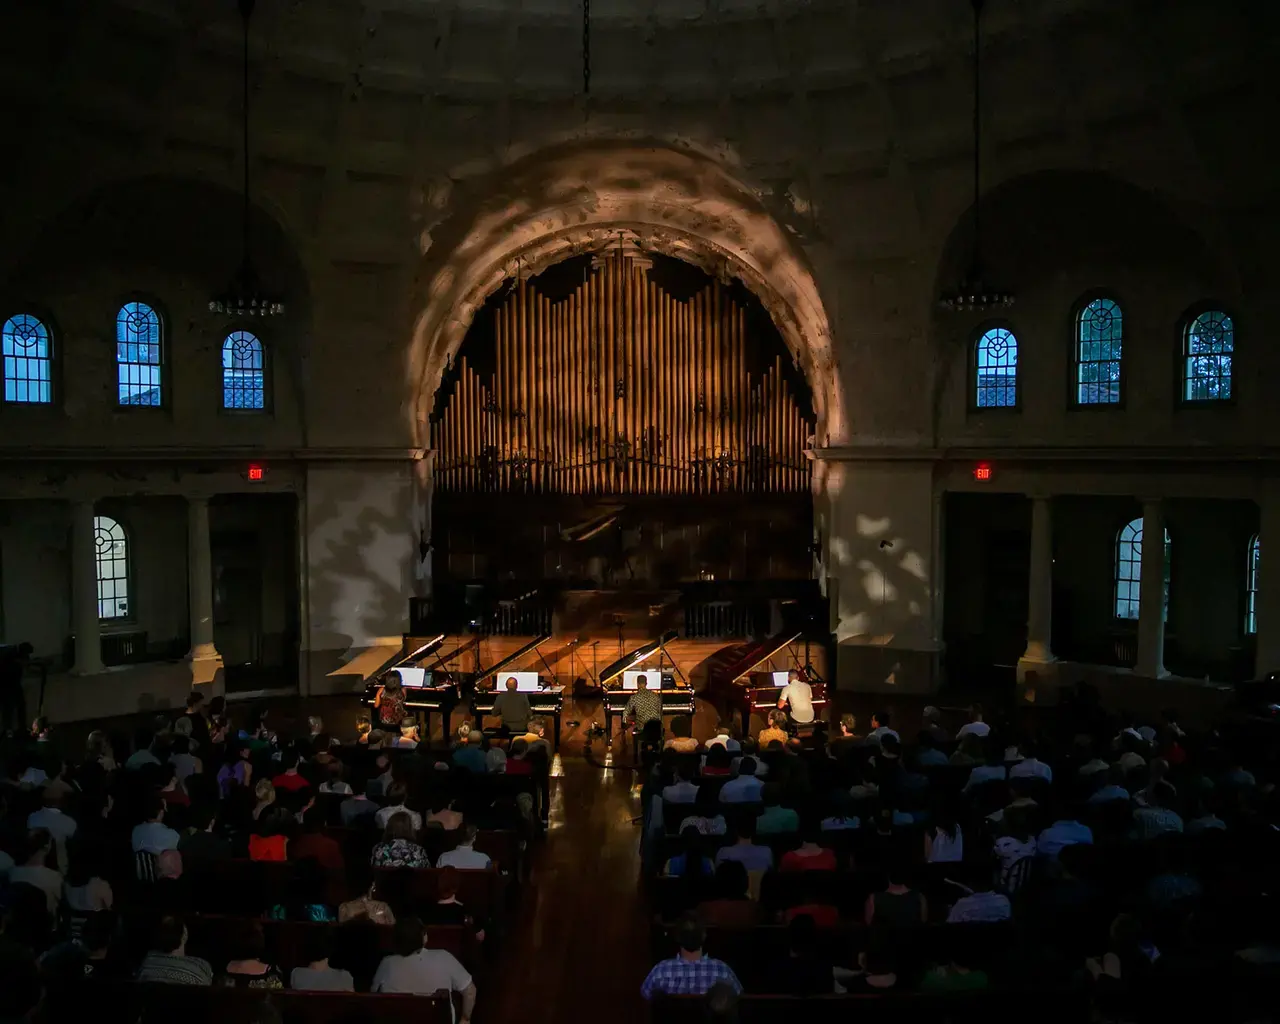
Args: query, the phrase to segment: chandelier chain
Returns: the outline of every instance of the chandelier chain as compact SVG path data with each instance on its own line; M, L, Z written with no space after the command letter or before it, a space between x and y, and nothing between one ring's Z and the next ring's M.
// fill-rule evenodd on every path
M590 94L591 72L590 49L590 0L583 0L582 8L583 12L582 43L582 70L584 99Z

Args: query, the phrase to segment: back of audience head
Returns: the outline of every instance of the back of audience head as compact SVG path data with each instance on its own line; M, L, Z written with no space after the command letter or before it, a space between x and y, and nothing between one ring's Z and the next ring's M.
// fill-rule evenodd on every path
M751 756L745 756L739 761L738 772L739 776L754 776L757 770L758 766L757 760Z
M855 734L857 726L857 721L855 716L849 712L842 715L839 723L841 735L845 737L850 737Z
M715 744L708 749L706 756L706 767L720 769L731 767L732 757L724 744Z
M169 954L177 953L185 944L187 936L187 930L181 917L174 915L164 915L159 920L152 934L151 943L151 950L158 953Z
M400 956L410 956L424 948L425 930L421 919L415 916L407 916L398 919L393 927L392 944L396 954Z
M735 900L748 898L749 888L749 877L745 866L739 860L725 859L716 865L715 874L716 890L719 898Z
M384 830L383 841L388 842L399 840L415 841L415 831L412 816L406 811L399 811L391 815L388 819Z
M683 952L691 954L700 952L705 942L705 931L693 915L687 915L677 921L672 931L672 938L678 948Z
M684 739L692 737L692 723L690 718L686 715L682 715L676 717L673 721L671 727L672 734L678 738Z

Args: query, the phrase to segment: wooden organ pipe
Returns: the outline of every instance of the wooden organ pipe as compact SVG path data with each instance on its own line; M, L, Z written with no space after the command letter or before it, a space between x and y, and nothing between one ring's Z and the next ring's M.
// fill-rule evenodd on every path
M718 281L682 300L672 296L653 279L644 260L615 248L596 259L581 284L556 302L539 292L536 281L519 281L495 313L492 376L482 380L471 357L460 355L448 399L432 426L437 486L444 491L468 493L521 490L537 493L689 495L726 492L807 493L810 480L803 447L813 427L785 374L782 355L775 355L761 375L751 372L746 311ZM706 459L695 473L693 461Z

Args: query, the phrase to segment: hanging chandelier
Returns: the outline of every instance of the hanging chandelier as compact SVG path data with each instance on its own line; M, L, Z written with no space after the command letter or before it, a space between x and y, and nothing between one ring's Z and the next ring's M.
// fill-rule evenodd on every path
M250 257L250 170L249 105L250 101L249 78L249 28L255 0L237 0L242 24L242 78L243 88L242 121L243 188L242 203L242 258L240 267L226 288L209 300L208 308L211 313L233 317L254 317L279 315L284 312L284 304L279 297L268 294L262 287Z
M941 307L948 312L971 313L1011 307L1016 302L1013 292L994 286L985 280L982 273L981 200L981 114L980 35L983 0L971 0L973 15L973 36L974 42L972 70L973 74L973 245L968 275L954 288L944 292L939 301Z

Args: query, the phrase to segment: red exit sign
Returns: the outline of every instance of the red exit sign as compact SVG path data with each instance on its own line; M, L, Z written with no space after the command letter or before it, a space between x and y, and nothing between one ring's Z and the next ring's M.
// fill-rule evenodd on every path
M262 482L265 478L266 470L262 465L256 464L252 464L248 466L246 473L246 479L251 482Z
M975 481L982 482L990 482L993 478L993 467L988 463L978 463L973 470L973 477Z

